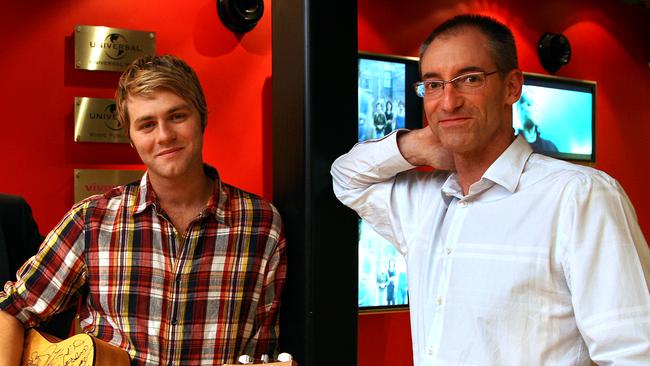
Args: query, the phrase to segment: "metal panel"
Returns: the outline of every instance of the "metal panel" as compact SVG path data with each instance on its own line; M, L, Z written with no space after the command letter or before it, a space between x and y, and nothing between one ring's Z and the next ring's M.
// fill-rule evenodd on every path
M144 171L138 170L112 170L90 169L74 169L74 200L77 202L92 195L104 193L116 186L125 184L142 179Z
M280 349L291 354L303 365L313 366L340 365L357 365L357 298L358 254L356 248L358 225L356 214L340 203L333 194L329 170L333 161L351 147L357 139L357 53L357 1L341 2L333 6L329 1L315 0L283 1L274 0L272 4L272 59L273 199L284 220L287 242L291 244L288 253L288 273L281 311ZM333 139L331 121L348 121L336 125ZM331 250L334 242L338 248L348 249Z
M75 104L74 109L75 119L75 125L74 142L97 142L120 143L128 143L128 139L120 124L117 119L116 112L116 106L114 100L101 98L75 97Z
M144 55L155 55L155 32L130 30L100 26L79 25L75 27L74 37L75 49L75 68L89 70L122 71L135 59Z

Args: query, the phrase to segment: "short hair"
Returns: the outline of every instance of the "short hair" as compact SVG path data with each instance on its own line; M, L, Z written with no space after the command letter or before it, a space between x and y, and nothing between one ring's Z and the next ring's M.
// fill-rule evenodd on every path
M491 17L475 14L463 14L454 17L446 21L434 29L422 44L420 48L420 60L429 46L437 37L445 35L455 34L467 28L474 28L486 36L488 40L488 47L490 51L498 69L503 73L518 68L518 64L516 48L514 37L511 31L508 27Z
M132 62L123 73L120 78L116 92L115 100L118 119L128 136L130 123L127 101L130 96L146 96L157 90L162 89L168 90L176 94L195 107L200 116L202 131L207 126L207 106L204 94L197 76L193 69L185 62L177 57L172 55L157 56L153 55L145 55Z

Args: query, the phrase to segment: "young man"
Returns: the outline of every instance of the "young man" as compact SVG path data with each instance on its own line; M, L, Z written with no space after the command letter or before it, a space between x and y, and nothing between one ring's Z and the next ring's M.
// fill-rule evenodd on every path
M392 134L382 139L358 144L347 154L338 159L332 167L335 195L353 209L402 252L407 259L414 361L415 365L588 365L593 361L600 364L647 365L650 358L650 251L637 223L634 211L621 186L605 173L535 154L522 137L513 138L512 105L520 96L523 78L517 64L514 39L509 29L489 17L462 15L445 22L428 37L421 50L420 67L423 81L417 84L417 92L423 97L428 126L423 129ZM412 168L424 165L450 171L421 172Z
M39 251L18 273L17 282L6 284L0 298L0 353L8 364L17 364L22 347L23 327L31 327L82 298L79 313L82 330L127 351L136 365L188 365L233 363L240 354L248 354L258 358L264 353L272 354L277 346L280 297L286 276L285 240L280 215L270 203L222 182L215 169L203 163L202 147L207 118L205 99L195 72L184 62L172 56L150 56L137 60L122 74L116 95L119 118L147 169L142 181L115 188L103 195L91 197L75 205L45 240Z

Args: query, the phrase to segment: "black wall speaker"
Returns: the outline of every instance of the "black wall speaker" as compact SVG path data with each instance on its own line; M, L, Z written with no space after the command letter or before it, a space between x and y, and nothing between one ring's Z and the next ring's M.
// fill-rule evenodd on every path
M223 24L232 31L238 33L245 33L253 29L257 23L262 17L264 10L263 0L217 0L217 10Z
M538 56L541 63L544 68L551 73L555 73L559 68L565 65L569 62L571 55L571 49L569 41L563 34L544 33L538 43Z

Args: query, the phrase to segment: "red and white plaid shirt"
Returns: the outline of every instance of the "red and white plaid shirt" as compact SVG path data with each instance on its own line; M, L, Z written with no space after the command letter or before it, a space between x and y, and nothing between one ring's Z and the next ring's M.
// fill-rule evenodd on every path
M145 173L141 182L115 188L105 194L88 198L75 205L45 240L36 256L32 257L18 272L16 283L8 282L0 294L0 308L15 316L27 326L33 326L57 312L74 304L83 295L79 316L83 331L127 350L136 365L210 365L234 362L241 353L258 357L263 353L273 354L277 347L280 298L286 275L286 250L280 215L270 203L222 182L213 168L206 166L206 173L216 181L214 194L204 209L190 224L185 235L178 233L160 206Z

